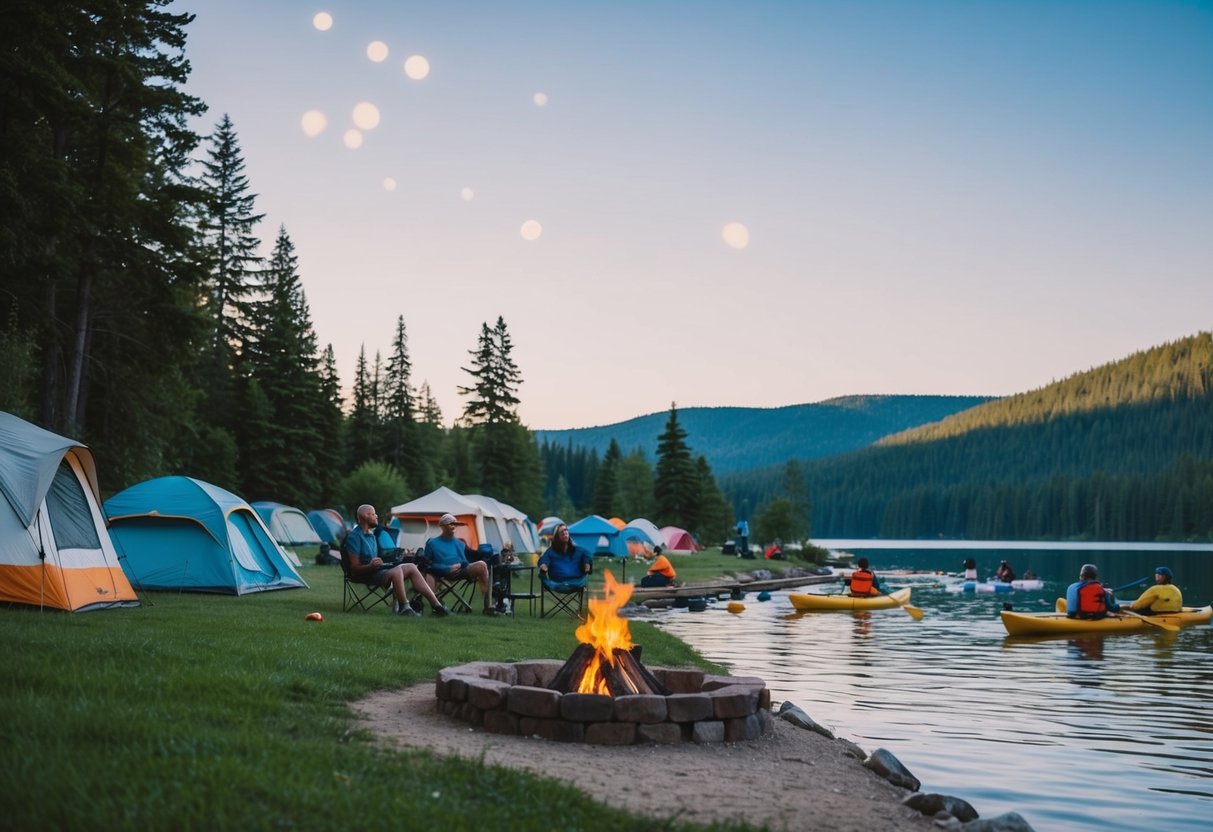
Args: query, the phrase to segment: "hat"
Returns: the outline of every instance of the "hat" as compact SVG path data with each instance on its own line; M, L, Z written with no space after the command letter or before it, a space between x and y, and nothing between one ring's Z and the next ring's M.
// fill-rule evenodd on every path
M466 525L458 520L453 514L447 513L440 518L439 523L440 526L451 524L454 525Z
M1173 574L1172 570L1168 567L1164 566L1159 566L1154 570L1155 574L1160 574L1164 575L1168 579L1173 579Z

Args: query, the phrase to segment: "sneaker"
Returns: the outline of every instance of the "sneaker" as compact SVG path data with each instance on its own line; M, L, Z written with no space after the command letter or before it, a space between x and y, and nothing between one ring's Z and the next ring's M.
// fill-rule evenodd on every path
M483 615L491 617L495 617L501 614L495 609L491 607L488 607L483 610Z
M408 604L403 605L397 605L396 614L405 617L419 617L419 613Z
M424 599L419 595L410 600L410 605L413 610L419 614L423 611L424 605Z
M432 608L431 614L436 617L443 617L451 615L452 611L442 603L437 606Z

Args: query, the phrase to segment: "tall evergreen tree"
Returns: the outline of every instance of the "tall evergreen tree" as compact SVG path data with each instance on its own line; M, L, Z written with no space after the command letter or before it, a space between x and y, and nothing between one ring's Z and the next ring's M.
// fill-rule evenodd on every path
M176 373L176 364L192 349L193 291L201 275L191 265L193 230L186 212L201 196L186 185L185 169L197 139L186 123L205 110L200 101L181 92L190 70L183 51L190 14L167 14L152 0L95 6L14 0L5 4L0 36L0 217L0 248L7 292L0 293L0 322L14 309L35 344L42 401L27 405L44 425L73 436L87 434L97 450L116 449L121 463L104 467L105 475L157 473L172 460L183 437L193 430L190 393ZM167 395L178 395L177 410L166 413ZM125 400L114 391L141 390ZM89 399L101 401L93 418Z
M622 459L622 454L617 441L613 437L599 466L595 483L592 509L593 513L609 518L618 514L619 469Z
M421 475L426 466L419 449L416 419L416 405L411 376L412 366L408 348L408 338L404 319L401 314L398 319L383 385L384 391L384 423L389 461L395 467L404 473L409 482L423 488L432 478L432 473Z
M792 520L788 533L784 539L791 541L806 540L810 535L810 508L804 472L796 459L789 459L785 465L783 479L783 494L789 503Z
M318 364L317 343L300 277L293 243L283 226L280 230L263 278L264 297L249 305L249 326L245 364L249 377L258 381L271 418L267 426L245 420L242 466L244 493L299 505L313 505L320 497L316 450L322 441L323 420L316 403L322 397L322 378Z
M729 535L734 522L731 507L719 488L706 457L701 455L696 458L696 470L701 498L699 504L697 530L701 538L701 542L707 545L722 543Z
M630 519L641 518L650 518L656 516L654 497L654 481L653 468L643 451L638 448L624 458L619 465L618 486L620 516Z
M372 369L368 367L365 344L360 349L355 371L352 406L348 424L347 445L349 456L346 467L350 471L365 462L380 459L378 436L379 432L380 418L377 388Z
M317 501L319 505L332 505L337 495L337 486L342 477L345 441L345 427L340 382L333 348L331 344L326 346L321 358L320 369L320 395L315 403L316 421L319 427L320 440L314 450L318 474L319 492Z
M676 403L672 403L669 416L664 431L658 438L656 473L654 485L654 501L658 525L676 525L692 531L696 530L699 517L700 489L699 477L686 440L687 434L678 421Z

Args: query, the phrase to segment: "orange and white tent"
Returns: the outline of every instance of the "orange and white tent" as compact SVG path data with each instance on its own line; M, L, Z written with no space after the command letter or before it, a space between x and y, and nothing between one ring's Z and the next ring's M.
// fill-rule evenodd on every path
M139 604L137 597L120 566L100 508L95 464L92 452L84 445L45 430L8 413L0 412L0 555L0 601L73 611Z

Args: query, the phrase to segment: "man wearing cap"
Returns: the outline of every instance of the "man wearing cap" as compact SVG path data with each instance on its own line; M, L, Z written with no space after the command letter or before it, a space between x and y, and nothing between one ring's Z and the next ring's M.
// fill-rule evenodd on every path
M474 580L478 582L485 603L484 614L489 616L498 615L497 611L493 608L488 565L483 561L469 562L466 556L466 544L454 535L456 527L463 524L456 519L454 515L448 513L441 516L439 523L441 531L440 536L428 539L424 551L424 556L428 563L427 576L433 587L435 575L446 578Z
M414 563L388 563L383 556L396 548L385 529L378 524L377 514L373 506L364 503L356 511L357 526L349 532L343 544L350 579L370 586L391 587L396 600L395 613L404 616L418 616L420 607L411 607L405 592L406 582L412 583L416 594L415 601L420 606L420 597L424 597L430 602L434 615L446 615L450 612L437 598L425 578Z
M1179 612L1183 607L1182 593L1173 583L1173 574L1171 568L1164 566L1158 566L1154 573L1155 585L1146 589L1128 608L1142 615L1150 615Z

